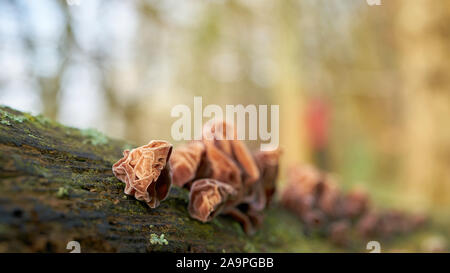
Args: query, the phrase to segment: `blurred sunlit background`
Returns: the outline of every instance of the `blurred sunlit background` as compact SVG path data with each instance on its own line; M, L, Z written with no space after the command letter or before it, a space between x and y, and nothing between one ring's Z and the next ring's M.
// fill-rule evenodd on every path
M113 137L126 139L140 146L152 139L171 139L170 128L175 119L169 115L172 107L178 104L193 105L193 96L203 96L203 104L280 105L280 143L284 150L283 169L297 162L312 163L335 174L344 188L361 185L372 193L379 204L419 210L450 212L450 9L450 2L446 0L382 0L382 6L369 6L366 0L304 0L300 1L248 0L138 0L132 1L110 0L2 0L0 4L0 104L36 114L40 113L68 125L83 128L95 128Z

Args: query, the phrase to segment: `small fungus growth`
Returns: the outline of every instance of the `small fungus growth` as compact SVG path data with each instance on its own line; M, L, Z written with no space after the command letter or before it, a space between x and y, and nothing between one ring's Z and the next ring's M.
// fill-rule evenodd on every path
M129 195L133 195L138 200L145 201L150 208L155 208L168 196L172 181L172 175L168 161L170 157L172 149L172 145L165 141L153 140L147 145L131 150L125 150L123 154L123 158L113 165L113 173L118 179L125 183L125 188L124 192Z

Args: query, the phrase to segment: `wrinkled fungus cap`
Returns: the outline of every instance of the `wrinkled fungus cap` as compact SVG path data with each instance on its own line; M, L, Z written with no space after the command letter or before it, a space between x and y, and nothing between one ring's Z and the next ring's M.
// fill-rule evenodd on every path
M213 119L208 121L203 128L203 141L207 147L215 146L220 151L231 159L235 161L241 172L242 176L242 180L246 186L252 185L254 183L259 179L260 175L258 167L255 162L252 155L244 143L237 139L236 130L234 126L223 121L217 121Z
M124 192L129 195L134 195L137 200L144 201L152 208L159 206L160 202L166 198L169 192L172 181L172 177L168 161L170 157L172 149L172 145L166 141L154 140L147 145L134 149L130 152L129 150L124 151L123 158L113 165L113 173L117 178L126 184Z
M225 204L229 197L235 194L235 190L230 186L226 184L216 180L212 179L201 179L194 182L191 188L188 209L190 216L202 222L207 222L214 218L218 214L220 213Z
M201 162L203 155L205 151L205 147L203 143L198 141L196 142L192 142L174 149L174 151L170 159L171 166L173 175L173 183L178 186L182 187L196 178L196 174Z

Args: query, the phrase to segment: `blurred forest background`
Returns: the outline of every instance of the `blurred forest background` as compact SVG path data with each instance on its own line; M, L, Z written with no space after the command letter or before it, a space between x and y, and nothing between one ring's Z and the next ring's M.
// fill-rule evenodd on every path
M17 109L45 115L68 125L84 128L95 128L114 137L126 139L140 145L152 139L171 139L170 128L175 119L170 116L171 107L181 103L193 105L193 96L203 96L203 104L280 104L280 144L284 148L283 169L296 162L305 162L317 165L336 174L344 188L360 185L373 193L380 204L405 208L444 212L450 216L450 6L448 0L382 0L382 6L369 6L366 0L259 0L138 0L132 1L110 0L1 0L0 5L0 103Z

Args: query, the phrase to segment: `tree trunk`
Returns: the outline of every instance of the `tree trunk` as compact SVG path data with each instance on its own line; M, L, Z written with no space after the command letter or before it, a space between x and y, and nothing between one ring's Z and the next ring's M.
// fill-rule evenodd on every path
M414 199L415 203L421 205L429 203L433 208L450 207L450 140L450 131L447 120L450 115L450 80L450 64L446 61L450 56L450 48L448 26L450 22L450 1L428 1L424 0L408 1L404 0L394 2L398 5L399 11L397 18L397 35L403 80L402 93L404 100L405 124L404 131L405 155L406 161L403 180L408 191L408 196L415 197L424 197L426 200Z

